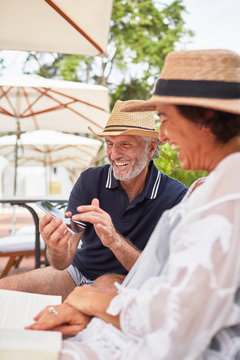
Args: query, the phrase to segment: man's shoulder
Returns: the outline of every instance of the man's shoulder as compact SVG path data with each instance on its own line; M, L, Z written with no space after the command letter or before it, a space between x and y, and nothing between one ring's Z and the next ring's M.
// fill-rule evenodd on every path
M70 199L69 201L74 201L80 203L88 203L95 197L99 197L105 187L106 182L108 177L109 165L105 165L101 166L91 167L82 172L75 184L71 192Z
M171 201L173 201L175 205L176 204L183 199L183 198L187 192L188 188L183 184L179 181L175 179L170 177L167 175L163 173L161 173L161 181L160 185L159 194L162 194L164 198L166 198Z
M161 172L156 166L153 161L151 163L150 161L151 173L151 179L155 181L155 178L159 179L160 185L160 187L166 186L169 188L175 188L176 190L178 189L179 191L184 190L188 191L187 190L187 187L182 183L178 180L171 177L166 174Z
M181 190L186 189L187 191L187 187L182 183L178 180L171 177L163 173L161 173L161 180L162 184L164 184L165 186L172 187L176 187L174 188L179 189Z

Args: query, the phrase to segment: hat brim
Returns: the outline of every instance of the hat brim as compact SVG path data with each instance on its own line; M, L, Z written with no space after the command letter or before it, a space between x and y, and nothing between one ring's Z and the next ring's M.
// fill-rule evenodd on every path
M97 136L102 137L111 136L126 135L130 135L145 136L150 137L155 139L159 139L159 132L157 131L151 130L133 129L129 129L122 131L104 131L97 133L89 126L88 128L91 132Z
M175 105L184 105L204 107L216 110L233 113L240 114L240 99L222 99L200 98L183 97L165 96L154 95L148 100L143 104L127 106L120 111L127 112L135 112L152 111L156 111L158 103L163 103Z

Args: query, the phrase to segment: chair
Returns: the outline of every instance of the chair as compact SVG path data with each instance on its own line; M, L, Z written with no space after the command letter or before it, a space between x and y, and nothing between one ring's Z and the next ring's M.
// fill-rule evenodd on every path
M8 257L9 259L1 274L0 275L0 279L6 276L12 267L18 268L19 265L24 256L29 256L35 254L35 233L34 235L35 230L34 226L26 226L16 231L15 235L0 238L0 257ZM40 241L41 255L44 255L45 249L45 244L40 236Z

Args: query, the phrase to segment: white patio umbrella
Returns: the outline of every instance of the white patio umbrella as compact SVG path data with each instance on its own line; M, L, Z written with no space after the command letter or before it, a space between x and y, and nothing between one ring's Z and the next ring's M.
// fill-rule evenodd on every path
M37 131L33 131L22 134L18 144L19 149L18 152L18 166L35 166L44 165L46 172L46 183L47 181L47 172L49 167L64 167L71 173L79 173L94 164L97 158L102 142L98 140L85 137L67 134L51 130L39 130ZM0 137L0 155L4 157L11 164L15 165L15 157L16 135L8 135Z
M0 48L6 50L19 50L32 51L53 52L94 56L106 53L113 0L92 0L88 1L84 0L0 0Z
M19 157L18 164L20 166L35 166L39 165L55 167L58 166L62 166L69 169L76 168L81 171L94 164L94 161L97 157L98 152L102 143L101 141L95 139L63 133L52 130L40 130L34 131L23 133L18 143L19 150L18 153ZM15 158L15 153L16 135L8 135L0 137L0 155L2 156L12 164L14 164Z
M98 131L104 127L108 117L109 111L109 95L107 87L69 81L48 79L35 75L6 75L0 77L0 132L5 132L12 131L16 132L43 129L54 129L60 131L75 133L91 133L88 129L89 124Z
M60 131L76 133L91 133L88 129L89 125L97 131L105 126L108 117L109 107L109 95L106 87L95 85L91 85L68 81L47 79L39 76L23 75L17 75L13 76L0 76L0 132L7 132L12 131L17 134L15 152L15 171L17 174L18 160L18 148L17 143L21 133L26 131L40 129L52 129ZM16 192L16 183L14 189L14 195ZM16 173L15 179L18 177Z

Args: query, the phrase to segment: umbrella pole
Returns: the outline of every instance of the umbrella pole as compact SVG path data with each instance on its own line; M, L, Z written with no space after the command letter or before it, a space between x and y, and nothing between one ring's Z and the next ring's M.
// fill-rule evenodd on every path
M15 157L14 176L14 184L13 195L16 196L17 190L17 181L18 161L18 143L21 135L20 126L19 116L17 116L15 117L16 121L16 136L15 153ZM11 235L14 235L16 231L16 206L14 206L13 209L12 222L11 231ZM20 98L19 89L18 87L17 94L17 100L16 109L18 115L20 112Z
M20 136L20 128L19 121L17 118L17 129L16 138L15 151L15 155L14 174L14 184L13 195L16 196L17 190L17 180L18 162L18 143ZM12 219L11 231L11 235L14 235L16 231L16 207L14 204L13 208Z
M46 191L45 189L46 198L49 194L48 187L48 172L47 159L47 155L45 152L44 159L44 167L45 181L45 185Z
M14 170L14 188L13 195L16 196L17 190L17 180L18 164L18 144L20 137L20 132L19 123L17 120L18 126L16 137L15 152Z

